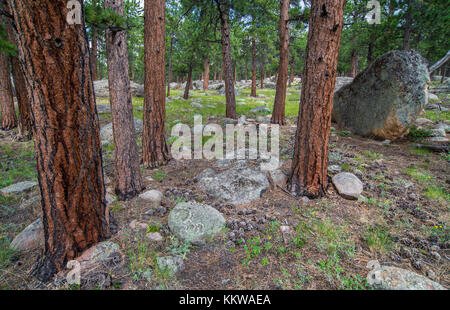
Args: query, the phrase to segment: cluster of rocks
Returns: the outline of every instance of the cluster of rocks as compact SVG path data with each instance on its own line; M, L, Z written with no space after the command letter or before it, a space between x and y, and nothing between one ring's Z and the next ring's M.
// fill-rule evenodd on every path
M112 123L108 123L108 124L102 127L100 131L100 138L102 142L102 144L107 143L112 143L114 140L113 130L113 126ZM134 122L136 133L137 134L141 135L143 131L143 121L137 118L134 118Z

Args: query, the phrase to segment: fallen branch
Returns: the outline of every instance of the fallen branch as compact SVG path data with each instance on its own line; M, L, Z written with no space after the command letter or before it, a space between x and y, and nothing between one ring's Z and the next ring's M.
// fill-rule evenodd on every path
M422 148L431 150L437 152L441 152L446 151L447 153L450 149L450 146L448 145L430 145L416 144L415 146L418 148Z
M448 51L448 53L440 60L428 69L430 74L438 69L447 62L450 58L450 51Z

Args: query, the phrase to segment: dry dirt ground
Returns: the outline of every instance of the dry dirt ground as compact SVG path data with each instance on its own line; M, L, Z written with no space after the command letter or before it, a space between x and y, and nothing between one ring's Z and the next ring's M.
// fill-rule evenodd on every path
M118 223L120 231L111 239L122 248L123 263L100 272L103 280L107 277L108 281L93 281L71 289L304 289L369 289L365 278L369 270L365 267L370 260L377 260L382 264L404 268L426 276L450 289L449 174L449 153L435 153L416 149L407 138L385 146L380 142L352 135L335 127L331 143L330 164L338 165L344 170L357 174L364 184L363 200L351 201L340 198L333 186L329 186L327 197L309 201L293 197L278 187L270 189L259 200L247 205L235 205L212 199L198 188L195 178L203 169L213 166L214 162L204 160L175 162L157 170L142 169L143 177L152 177L155 181L146 181L147 189L156 189L165 194L163 205L168 211L181 201L195 200L212 206L224 214L228 224L221 236L202 247L196 247L180 242L172 236L167 226L167 212L163 217L145 215L151 207L139 198L125 203L115 202L109 205L112 214ZM25 254L9 252L8 243L16 234L40 216L40 203L38 187L28 192L16 197L2 197L0 201L1 251L0 289L57 289L70 287L40 283L31 276L31 272L42 251L38 249ZM34 170L33 157L26 153L32 148L31 142L14 142L15 132L0 132L0 157L2 162L11 161L7 169L14 169L13 160L20 158L18 165L28 165ZM295 132L295 117L288 117L289 124L282 128L281 150L284 170L289 171ZM175 275L158 269L155 257L173 254L184 255L184 270ZM229 237L233 221L252 223L254 228L245 232L240 241L233 243ZM111 148L104 153L106 175L113 181ZM144 238L147 231L159 231L165 240L154 244ZM132 230L129 223L134 220L149 224L146 231ZM280 233L280 226L290 226L290 233ZM109 119L102 116L101 123L106 123ZM110 183L106 190L113 192Z

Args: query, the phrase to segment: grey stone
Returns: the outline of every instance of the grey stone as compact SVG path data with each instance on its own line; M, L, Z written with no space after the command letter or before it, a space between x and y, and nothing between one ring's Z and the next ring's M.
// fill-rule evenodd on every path
M191 107L196 108L203 108L203 105L201 103L197 102L193 102L189 105L191 105Z
M444 129L440 128L441 129L431 129L431 136L434 137L446 137L446 131Z
M433 121L430 120L425 118L417 118L415 121L416 124L419 125L423 126L424 125L433 124Z
M94 81L94 86L95 96L98 97L105 98L109 98L109 83L107 79L102 80ZM130 87L131 93L133 97L143 97L144 95L144 86L136 83L132 81L130 81Z
M440 100L438 96L432 93L429 93L428 98L429 101L436 102L440 102Z
M332 165L328 167L328 171L333 174L338 173L342 171L342 168L338 165Z
M156 207L160 205L162 201L164 196L163 195L160 191L155 190L152 190L148 191L139 195L139 198L146 200L152 203L152 205Z
M281 187L283 187L285 186L287 181L287 177L285 173L283 171L279 170L269 171L271 177L273 181L275 186L277 185Z
M42 221L41 219L38 219L28 226L20 233L14 238L10 245L11 248L18 251L26 251L41 247L44 245L44 231Z
M19 193L27 190L33 188L33 187L38 185L38 182L30 181L26 181L24 182L20 182L1 189L0 190L1 193L5 195Z
M266 190L270 185L266 173L256 168L249 167L246 161L238 161L236 165L220 173L199 179L200 188L204 190L209 195L217 199L221 199L233 203L242 204L251 202L260 199L262 192Z
M378 58L365 70L357 76L353 82L337 91L334 98L333 120L343 127L349 128L353 133L363 136L372 136L382 139L388 139L393 141L407 134L409 127L425 106L427 102L427 89L430 82L427 64L426 60L418 53L414 51L391 51Z
M107 141L110 143L114 141L113 131L113 127L112 123L109 123L101 128L100 133L100 137L102 141ZM137 134L142 134L143 130L143 121L137 118L134 118L135 129Z
M375 289L386 290L447 290L442 285L414 272L396 267L386 266L380 266L378 262L370 262L368 266L370 269L375 265L374 269L369 273L367 278L369 285Z
M270 123L270 118L269 118L265 116L260 116L260 115L256 117L256 121L259 123L266 124Z
M339 194L344 198L352 200L357 200L361 194L363 190L363 184L353 173L344 172L336 175L331 179L336 188Z
M146 236L147 239L153 242L159 242L163 241L163 238L160 233L156 232L152 232L154 233L148 233Z
M172 275L176 274L184 269L183 257L179 256L166 256L164 257L157 257L157 259L156 259L159 269L164 271L168 270Z
M100 114L110 114L111 112L111 108L109 104L97 104L97 112Z
M191 243L200 245L205 243L208 238L214 238L217 234L221 232L224 227L226 222L223 216L220 212L208 205L205 205L194 202L190 202L186 203L178 203L170 213L168 219L168 223L169 227L174 234L181 239Z
M257 107L256 107L251 110L250 109L250 113L264 113L269 114L273 112L267 107L265 106L259 106Z
M448 138L444 137L432 137L434 138L429 138L424 141L428 142L432 142L443 143L447 143L449 142Z

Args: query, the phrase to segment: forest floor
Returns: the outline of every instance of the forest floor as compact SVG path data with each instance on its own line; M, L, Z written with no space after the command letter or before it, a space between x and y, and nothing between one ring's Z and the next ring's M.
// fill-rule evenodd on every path
M368 289L366 278L369 271L366 266L369 261L377 260L382 264L408 269L428 277L450 289L450 230L449 155L416 148L412 136L385 146L379 141L358 137L334 125L330 148L330 164L339 165L343 171L355 172L364 184L364 200L352 201L342 199L331 184L326 198L308 201L294 198L277 187L265 192L261 199L247 205L233 205L212 199L200 190L193 180L201 171L215 164L208 160L173 161L167 166L154 170L142 169L143 177L152 177L153 181L145 180L147 189L156 189L165 194L163 205L169 210L182 201L196 200L220 210L228 222L235 220L263 223L256 229L246 231L243 242L230 242L228 228L217 238L200 247L180 242L169 233L167 226L167 217L148 216L149 204L138 198L128 202L114 202L109 206L121 230L111 239L121 246L125 264L108 272L112 280L111 289ZM41 215L39 189L35 188L20 195L0 197L0 288L7 289L46 288L56 289L52 283L44 285L31 277L30 273L42 250L31 251L25 254L15 253L9 248L9 242L22 230ZM36 179L33 143L15 141L15 132L0 132L0 188L22 181ZM202 114L204 123L216 122L220 124L225 112L225 99L213 92L194 91L188 101L174 99L167 103L167 131L179 121L192 126L194 114ZM299 90L289 88L286 111L288 124L282 127L280 143L284 171L289 171L294 143L296 119L300 97ZM237 106L237 114L255 117L248 112L255 106L265 105L272 109L275 90L258 90L259 99L250 98L248 89L236 98L247 104ZM174 254L184 256L184 270L175 275L159 270L155 257ZM113 180L113 145L105 145L103 149L105 174ZM427 111L425 116L433 121L450 122L450 112ZM148 231L160 231L164 238L163 242L153 243L144 238ZM134 220L148 224L147 231L134 230L129 225ZM135 117L142 118L142 114L137 107L143 105L143 98L134 98ZM282 225L290 225L292 233L288 239L279 231ZM100 121L103 126L111 121L110 114L100 114ZM205 108L192 108L190 102L202 100ZM112 193L111 183L106 189ZM100 99L97 104L108 102Z

